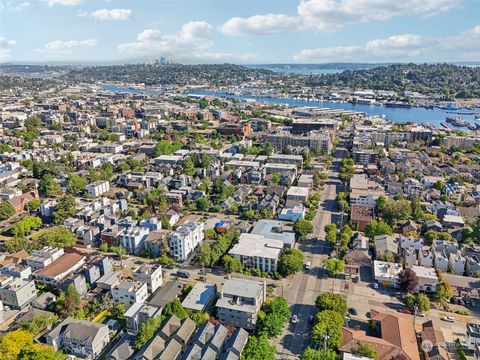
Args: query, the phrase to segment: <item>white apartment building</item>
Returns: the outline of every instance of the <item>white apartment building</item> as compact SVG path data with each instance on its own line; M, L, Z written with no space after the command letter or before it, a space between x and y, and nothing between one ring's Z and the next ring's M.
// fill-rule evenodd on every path
M140 282L136 281L124 281L112 288L112 297L115 302L119 304L124 304L127 310L135 303L142 303L147 300L148 294L148 288L147 283Z
M304 204L306 203L309 195L309 189L307 188L295 186L291 186L287 192L286 197L287 203L291 201L292 202L300 202Z
M117 240L120 245L125 248L128 253L138 255L144 248L144 242L148 235L150 231L147 227L134 226L130 226L132 227L127 228L121 233L118 236Z
M12 307L16 309L22 309L26 306L37 297L36 292L35 284L34 280L30 279L15 278L11 276L0 276L1 283L0 292L0 299L3 305L7 305Z
M266 238L262 235L258 234L247 234L245 233L240 235L238 243L229 251L229 255L241 261L243 266L249 268L257 268L265 272L276 271L281 253L284 245L283 241L279 240Z
M97 197L110 190L110 186L109 181L102 181L100 180L88 185L85 188L87 192L89 197Z
M133 281L143 282L147 283L147 287L150 294L154 292L163 284L162 267L159 265L143 265L133 272Z
M31 267L33 272L34 271L41 269L47 266L62 256L64 252L63 248L45 247L40 250L34 250L31 256L26 259L27 265Z
M203 231L204 229L204 223L200 222L193 221L185 224L186 225L181 226L174 232L169 235L169 241L170 255L177 260L183 261L187 259L194 249L203 241L204 235Z

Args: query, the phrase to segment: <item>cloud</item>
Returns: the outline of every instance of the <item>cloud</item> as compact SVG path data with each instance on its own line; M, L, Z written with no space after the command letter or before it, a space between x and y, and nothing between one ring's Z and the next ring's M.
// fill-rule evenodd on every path
M403 0L399 1L389 0L302 0L297 7L297 14L293 16L278 14L257 15L246 18L235 17L228 20L219 27L222 32L229 35L267 35L285 31L311 29L321 32L329 32L337 30L349 24L388 20L395 17L404 16L413 16L428 17L449 10L461 4L461 0L431 0L427 1L417 0Z
M162 55L189 54L210 48L213 44L211 38L211 31L213 27L208 23L204 21L193 21L185 23L178 33L162 35L159 30L151 29L147 29L138 34L136 42L120 44L118 48L121 53L126 54L142 56L155 54Z
M42 0L45 2L51 7L56 5L71 6L77 6L83 3L83 0Z
M122 21L129 20L133 17L133 13L132 10L128 9L121 9L118 8L114 9L100 9L93 12L88 15L98 20L113 20Z
M480 25L453 36L434 38L411 34L404 34L391 36L383 39L373 39L367 42L362 46L349 46L309 49L304 49L293 56L293 60L301 62L325 62L348 61L378 61L389 62L412 61L431 61L436 58L443 58L446 53L450 56L449 60L454 60L459 61L465 59L474 59L479 54L480 34ZM455 59L451 59L451 53L455 54Z
M27 1L22 2L16 1L0 1L0 11L6 10L15 11L19 12L29 7L30 7L31 3Z
M78 40L70 40L66 41L58 40L52 41L45 44L44 48L40 49L34 49L38 52L47 53L52 55L61 54L71 54L73 49L79 47L92 47L98 45L98 40L93 38L92 39Z
M257 15L247 18L233 17L220 26L220 31L229 35L258 35L273 34L285 31L298 29L301 25L301 18L278 14L269 14L265 15Z
M127 43L118 45L118 49L120 53L130 56L141 57L150 57L165 56L174 61L189 62L201 62L205 63L230 61L231 62L243 62L250 61L258 57L252 53L244 53L240 55L231 53L210 51L213 46L212 35L213 26L204 21L192 21L184 24L178 32L171 34L163 34L160 30L154 29L145 29L137 35L135 42Z
M0 48L3 48L12 47L16 45L16 41L12 40L10 40L2 36L0 36Z
M16 41L12 40L10 40L2 36L0 36L0 61L6 60L10 55L11 53L11 48L15 46L16 45Z

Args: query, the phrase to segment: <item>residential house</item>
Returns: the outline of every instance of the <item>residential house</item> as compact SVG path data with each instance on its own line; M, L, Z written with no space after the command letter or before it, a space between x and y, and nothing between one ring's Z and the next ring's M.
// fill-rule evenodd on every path
M447 272L449 267L449 260L447 256L444 252L434 252L434 265L435 269L441 270L443 272Z
M459 252L455 253L451 253L449 257L449 270L454 274L459 275L463 275L465 271L466 262L466 258Z
M435 269L421 266L414 265L410 267L416 275L418 280L417 291L424 292L435 292L438 284L438 277Z
M352 226L354 230L364 231L367 224L373 220L374 210L374 206L362 205L357 205L355 204L351 206L350 215Z
M181 305L189 312L206 312L215 301L217 297L217 288L215 284L197 283L186 296Z
M377 283L384 286L395 287L399 287L399 280L398 278L403 269L402 265L397 263L386 262L375 260L373 265L374 273L374 278Z
M427 352L425 350L425 356L427 360L450 360L450 356L445 341L442 330L438 324L434 324L432 320L422 323L422 330L421 335L422 343L426 343L427 341L432 345Z
M110 342L109 330L107 325L95 323L84 320L76 320L68 317L59 324L51 331L46 336L46 342L54 347L55 351L63 350L68 354L84 358L97 358Z
M382 312L372 309L370 312L372 325L380 335L377 337L367 335L364 330L358 330L354 328L342 327L342 339L339 348L340 352L344 353L346 352L350 353L357 349L360 342L365 342L372 346L377 353L379 360L390 360L397 357L409 360L420 360L420 358L415 331L413 324L413 316L405 314L389 312Z
M18 309L22 309L28 305L37 297L35 285L34 281L30 279L16 278L12 276L8 276L2 275L0 278L0 299L3 305L7 305L13 308Z

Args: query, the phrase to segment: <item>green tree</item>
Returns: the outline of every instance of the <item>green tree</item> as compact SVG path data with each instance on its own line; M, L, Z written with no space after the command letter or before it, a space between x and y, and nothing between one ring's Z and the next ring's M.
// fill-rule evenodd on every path
M304 263L304 257L303 252L295 249L287 249L281 254L280 258L279 271L283 276L288 276L302 270Z
M27 234L28 234L33 230L39 228L43 223L41 219L41 218L34 216L28 216L23 219L15 224L11 229L11 231L15 237L23 237Z
M347 302L345 298L339 294L331 293L321 293L316 299L315 304L319 311L331 310L336 312L342 315L342 316L346 316L348 311Z
M342 315L334 311L330 310L326 310L318 313L315 318L316 321L311 333L312 341L318 345L323 347L324 335L328 335L327 346L332 349L337 349L340 344L342 335L342 327L344 323L344 319Z
M54 324L58 321L58 316L54 315L35 315L31 320L25 320L20 323L20 328L30 333L35 336L39 335L41 331Z
M196 199L196 206L199 211L206 211L210 208L210 204L207 198L203 197Z
M0 204L0 220L4 220L9 218L15 214L16 212L13 206L9 203L5 201L1 201Z
M210 319L210 315L208 313L202 312L195 312L190 315L191 320L195 322L197 325L201 325L202 324Z
M441 271L437 271L437 275L439 280L436 290L435 296L438 301L442 302L446 302L450 300L452 298L453 294L453 289L451 285L445 280Z
M52 346L34 343L34 335L22 329L17 329L19 330L11 331L2 336L0 340L0 358L3 360L63 360L66 356L60 351L56 353Z
M239 273L242 272L243 268L242 262L238 259L232 257L228 255L224 255L222 259L226 271L230 273L235 272Z
M304 240L307 236L308 235L312 233L314 229L312 223L309 221L304 219L300 219L295 222L294 227L294 231L300 240Z
M390 225L395 226L399 220L406 220L410 218L412 211L411 205L410 201L406 200L394 200L392 199L387 201L381 213L385 219Z
M0 145L0 153L5 154L5 153L9 153L13 150L11 148L8 144L2 143Z
M68 176L66 190L68 194L73 194L71 195L77 194L83 191L88 184L88 182L86 178L81 176L73 173Z
M195 172L195 167L194 163L191 158L188 158L184 160L183 167L183 173L190 176L194 174Z
M377 198L375 206L375 211L378 213L382 213L384 208L387 202L387 197L386 199L385 195L381 195Z
M257 330L260 335L265 334L269 337L277 336L281 334L286 322L288 322L291 315L288 303L286 299L282 297L277 297L271 301L266 301L262 307L262 311L259 312Z
M341 231L339 241L340 239L340 250L342 251L346 251L348 248L351 237L352 239L353 232L351 228L347 223L346 225L344 225Z
M39 199L33 199L28 202L28 209L30 210L34 210L34 211L39 209L41 204L41 200Z
M324 229L326 234L325 239L328 243L333 244L335 244L337 239L337 231L336 224L332 224L327 224Z
M373 346L366 342L362 341L358 342L357 347L353 352L353 353L358 355L376 360L378 360L378 354L374 348Z
M260 336L249 336L248 341L242 353L242 360L274 360L276 353L276 347L270 344L266 335L262 335Z
M394 234L392 229L386 222L382 221L372 220L366 225L365 230L365 235L370 238L374 238L375 236L384 235L390 235Z
M76 202L74 197L70 195L67 195L58 199L55 207L54 218L54 222L57 224L61 224L65 222L69 217L73 217L76 212Z
M304 351L300 357L300 360L337 360L337 355L334 350L329 349L325 352L325 354L323 350L316 350L309 347L307 347Z
M178 299L176 299L166 304L163 313L166 317L173 315L177 316L180 320L184 319L188 317L188 315L186 311L183 307L181 303Z
M56 304L57 306L57 310L62 317L75 317L77 313L81 308L81 302L80 295L77 290L73 284L69 284L65 293L61 292Z
M210 244L206 243L204 243L200 246L199 253L200 263L204 265L209 266L213 264L212 261L213 257L212 250Z
M45 230L38 239L38 242L43 246L63 247L73 245L76 241L74 234L68 229L63 226L55 226Z
M344 261L339 259L332 258L330 259L326 259L324 263L324 265L326 269L331 275L335 277L339 274L343 272L345 266L345 262Z
M281 175L278 173L273 173L272 176L272 180L271 178L272 183L276 184L280 184L281 179Z
M51 175L47 173L41 179L39 185L39 189L41 193L48 197L54 196L54 195L58 194L61 190L61 188L58 182Z
M156 332L160 327L162 320L162 316L158 316L153 318L149 318L141 324L140 328L135 340L135 345L138 350L144 345L151 339L152 339Z
M109 247L108 243L103 243L99 246L99 250L104 252L108 252L109 248Z

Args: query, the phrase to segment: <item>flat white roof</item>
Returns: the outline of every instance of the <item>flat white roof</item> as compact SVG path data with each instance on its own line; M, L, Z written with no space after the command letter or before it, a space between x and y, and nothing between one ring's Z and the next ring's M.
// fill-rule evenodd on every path
M287 192L287 197L290 196L303 196L308 197L309 193L309 188L304 187L292 186L291 186Z
M262 235L258 234L241 234L238 242L229 252L229 254L236 255L240 255L254 257L254 256L259 257L274 259L278 259L283 248L284 243L280 240L270 239L266 238Z
M398 263L395 263L379 261L375 260L374 263L374 273L375 277L388 278L393 279L397 279L399 274L403 269L402 265Z
M432 279L438 280L438 277L434 268L414 265L410 268L416 273L417 277Z

